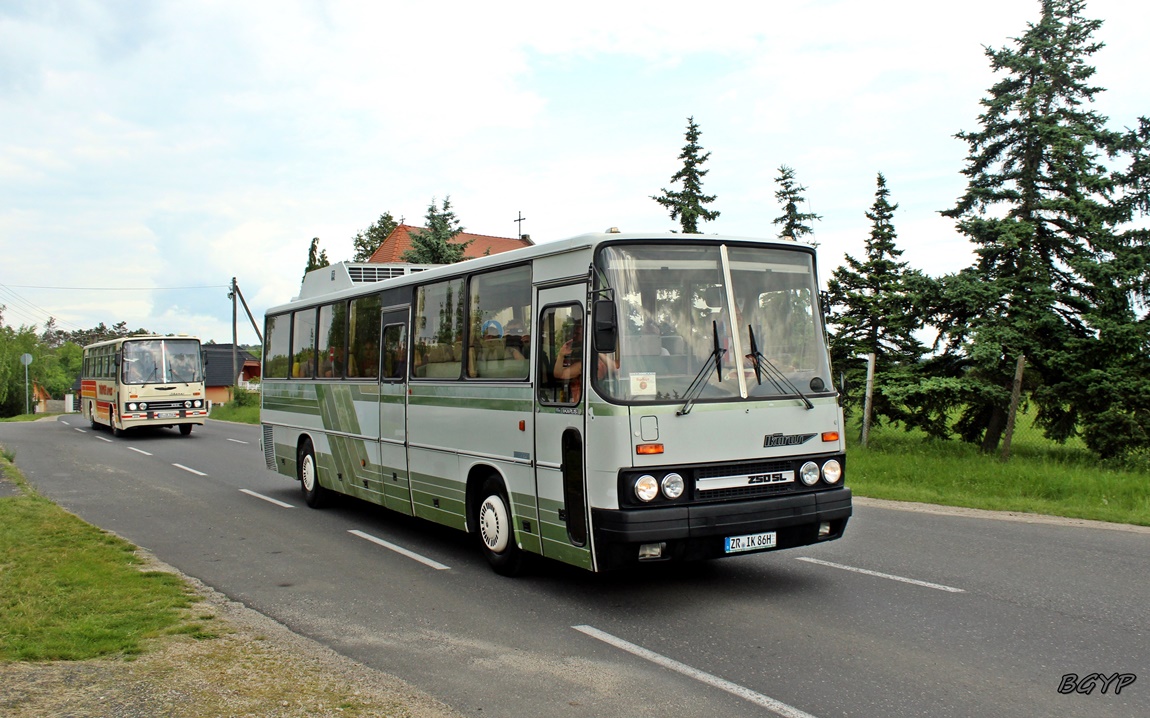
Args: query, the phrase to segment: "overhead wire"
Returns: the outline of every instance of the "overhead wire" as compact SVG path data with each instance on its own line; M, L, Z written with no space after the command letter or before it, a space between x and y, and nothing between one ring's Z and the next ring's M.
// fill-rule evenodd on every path
M216 290L230 288L230 285L203 285L168 287L85 287L9 284L0 283L0 305L4 305L6 314L20 319L21 323L28 322L34 327L45 325L49 319L54 319L56 327L67 330L82 331L86 328L63 319L56 314L33 303L14 290L14 288L29 289L83 291L154 291L208 289Z
M23 321L30 321L32 326L38 326L46 323L50 317L55 320L58 327L80 330L79 326L58 317L51 312L28 300L5 284L0 284L0 303L6 307L5 313L19 317Z

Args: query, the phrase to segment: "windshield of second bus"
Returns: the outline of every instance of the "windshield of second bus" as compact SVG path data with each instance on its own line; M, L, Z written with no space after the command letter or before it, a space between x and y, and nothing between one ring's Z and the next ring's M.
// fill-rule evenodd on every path
M727 253L732 290L729 294L719 245L611 245L601 252L597 261L608 286L613 287L619 323L618 352L603 359L609 370L596 380L601 394L622 402L676 403L685 401L695 378L706 379L695 397L699 400L740 398L738 371L743 371L749 400L794 395L794 386L810 395L830 388L829 366L818 309L812 256L807 252L768 247L730 246ZM717 334L722 369L699 374L715 352ZM736 359L733 327L737 327L741 358ZM774 381L766 375L777 368ZM765 363L753 355L754 348Z
M180 340L144 340L125 342L123 346L123 382L129 384L169 383L177 382L195 383L203 380L199 342L192 340Z

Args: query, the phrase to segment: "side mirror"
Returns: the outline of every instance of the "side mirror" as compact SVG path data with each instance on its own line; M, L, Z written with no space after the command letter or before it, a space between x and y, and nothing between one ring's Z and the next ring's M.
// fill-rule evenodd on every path
M616 309L614 300L600 299L593 304L593 324L595 351L602 353L610 353L616 351L617 339Z

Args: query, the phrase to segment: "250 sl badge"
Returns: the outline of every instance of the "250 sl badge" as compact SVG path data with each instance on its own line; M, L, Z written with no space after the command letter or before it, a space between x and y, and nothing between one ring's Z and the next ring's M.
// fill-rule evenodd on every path
M747 485L781 483L786 482L791 480L792 472L783 473L772 473L747 476Z

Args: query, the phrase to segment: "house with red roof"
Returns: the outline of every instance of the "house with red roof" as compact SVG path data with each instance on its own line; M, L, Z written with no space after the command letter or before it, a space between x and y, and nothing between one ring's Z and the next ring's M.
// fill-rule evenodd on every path
M472 242L464 250L465 259L469 259L496 254L520 248L534 246L528 234L517 238L509 238L475 234L461 232L455 239L456 243ZM423 228L400 223L388 236L366 262L381 264L403 263L402 255L412 247L412 234L427 231Z
M380 281L433 268L437 265L407 263L399 258L412 246L412 235L425 231L425 228L399 224L388 236L366 262L340 262L308 272L303 278L300 294L295 299L319 296L333 292L347 289L360 283ZM505 252L535 245L527 234L517 239L467 233L460 233L455 239L456 243L472 242L464 250L464 260Z

